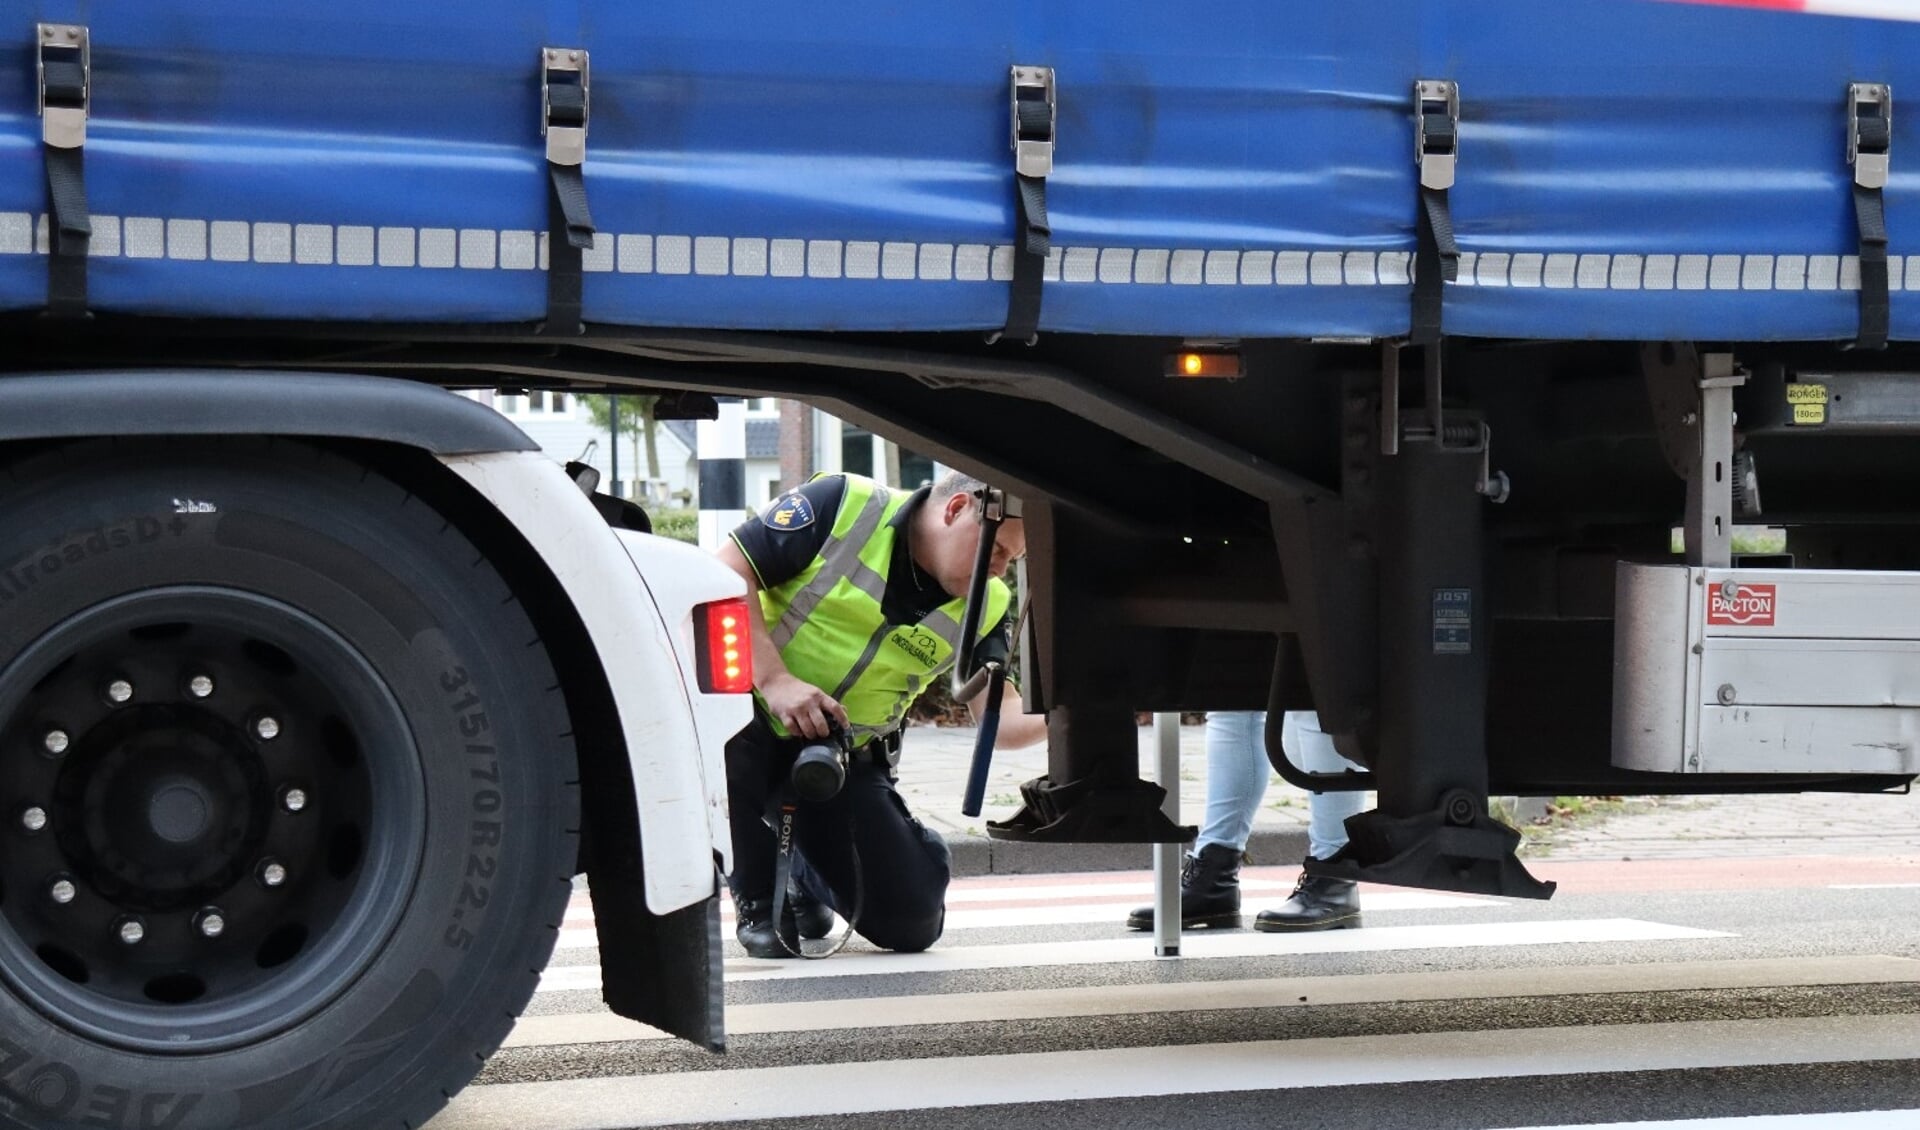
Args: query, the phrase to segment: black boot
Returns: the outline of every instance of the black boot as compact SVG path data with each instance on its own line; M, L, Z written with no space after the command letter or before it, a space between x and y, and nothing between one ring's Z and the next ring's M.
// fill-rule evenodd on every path
M1238 874L1242 859L1242 851L1220 844L1207 844L1197 853L1187 853L1182 873L1181 894L1182 929L1207 928L1238 928L1241 924ZM1131 911L1127 921L1128 929L1151 930L1154 926L1154 909L1150 906Z
M1303 873L1290 897L1279 908L1261 911L1256 917L1254 929L1265 932L1289 932L1353 928L1362 925L1356 882L1315 876Z
M758 899L735 896L736 918L736 938L749 956L760 958L783 958L795 956L800 947L800 937L792 905L788 906L782 917L782 928L777 935L772 924L772 901L770 896ZM783 936L787 945L781 944Z
M796 924L799 936L809 940L818 940L826 937L832 932L835 920L834 912L824 904L808 895L797 883L790 887L788 904Z

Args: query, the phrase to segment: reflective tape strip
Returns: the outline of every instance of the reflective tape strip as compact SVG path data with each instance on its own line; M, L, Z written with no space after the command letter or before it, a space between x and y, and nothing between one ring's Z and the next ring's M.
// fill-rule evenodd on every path
M830 694L835 700L842 700L848 692L871 665L885 639L892 634L896 626L883 621L869 639L860 655L838 685Z
M936 609L921 622L920 626L933 632L941 638L957 656L960 645L960 624L953 619L951 615L940 609ZM993 625L982 625L990 629Z
M89 255L217 264L449 271L545 270L546 233L517 230L98 216ZM581 258L587 273L699 277L1003 284L1012 277L1011 245L600 232ZM1859 277L1857 256L1807 253L1695 254L1463 251L1457 286L1561 290L1856 291ZM1407 287L1414 277L1411 251L1079 247L1053 247L1045 281L1063 286L1326 287ZM0 256L47 254L46 215L0 211ZM1920 291L1920 255L1889 256L1890 290Z

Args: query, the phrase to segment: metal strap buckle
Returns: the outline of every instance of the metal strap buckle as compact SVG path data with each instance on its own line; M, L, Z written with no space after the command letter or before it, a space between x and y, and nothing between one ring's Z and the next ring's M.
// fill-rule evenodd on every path
M542 84L541 131L546 140L546 158L551 164L577 166L584 164L587 129L590 105L589 63L588 52L580 49L547 47L543 49L541 61Z
M43 120L43 140L46 145L58 148L80 148L84 145L90 98L90 36L84 25L37 24L36 74L37 86L37 110ZM47 72L50 63L57 67L78 65L81 83L77 92L64 85L50 90Z
M983 521L1001 522L1007 519L1021 517L1018 499L1010 499L1002 489L986 487L975 492L976 502L976 517Z
M1854 167L1854 181L1860 188L1883 189L1889 177L1892 102L1890 85L1875 83L1852 83L1848 89L1848 163ZM1869 127L1869 136L1863 136L1863 127Z
M1011 67L1010 89L1011 143L1016 156L1016 172L1021 176L1041 178L1049 176L1052 170L1057 116L1055 79L1052 67L1016 66ZM1030 117L1023 127L1021 110L1023 102L1029 105L1045 104L1044 127Z
M1438 190L1450 189L1454 183L1458 144L1459 98L1457 83L1450 80L1420 80L1415 83L1415 161L1420 170L1422 188Z

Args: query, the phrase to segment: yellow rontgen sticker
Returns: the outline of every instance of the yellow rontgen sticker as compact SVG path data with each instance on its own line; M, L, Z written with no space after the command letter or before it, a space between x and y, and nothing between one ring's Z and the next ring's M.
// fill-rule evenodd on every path
M1791 423L1797 426L1821 425L1826 422L1829 393L1827 386L1817 383L1790 383L1785 386L1786 400L1791 409Z

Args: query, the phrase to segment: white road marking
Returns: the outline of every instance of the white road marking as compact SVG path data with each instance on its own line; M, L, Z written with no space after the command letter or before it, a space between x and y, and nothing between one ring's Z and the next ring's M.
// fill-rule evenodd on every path
M1551 1127L1530 1127L1521 1130L1920 1130L1920 1110L1911 1110L1709 1118L1673 1121L1643 1121L1627 1123L1585 1124Z
M1707 939L1733 936L1725 933L1630 919L1594 919L1364 928L1302 934L1235 933L1216 936L1188 934L1182 941L1183 958L1197 959L1510 946ZM724 973L729 981L923 973L1134 962L1151 952L1145 934L1123 938L1081 941L939 948L917 955L854 950L823 961L729 959ZM601 981L597 965L551 967L542 975L538 992L597 991Z
M1371 974L923 995L730 1006L725 1014L728 1035L903 1027L1056 1018L1425 1001L1905 982L1920 981L1920 961L1888 956L1768 959L1397 974ZM522 1017L503 1047L541 1047L669 1038L659 1030L605 1011L592 1013Z
M947 931L976 929L1061 925L1103 922L1122 923L1135 897L1122 892L1122 902L950 910L946 922ZM1363 911L1368 914L1415 910L1459 909L1508 905L1500 901L1430 893L1395 891L1363 896ZM567 911L567 921L576 927L562 930L556 947L560 949L583 949L598 946L597 934L591 926L592 910L578 908ZM1244 908L1243 917L1248 925L1261 907L1257 902ZM730 927L734 915L723 909L722 920ZM1271 901L1275 904L1282 901L1277 892ZM836 931L844 928L844 921L837 922ZM1144 892L1136 897L1143 900L1150 896ZM1291 884L1281 890L1291 891Z
M1072 900L1108 898L1150 900L1153 892L1150 880L1062 884L1033 883L1014 885L1004 883L988 886L950 887L947 898L949 907L992 902L1039 902L1060 903ZM1374 891L1363 888L1362 897L1366 909L1433 909L1459 907L1509 905L1511 900L1423 891ZM1243 875L1240 886L1244 895L1257 897L1284 896L1294 888L1293 879L1248 879ZM565 914L569 922L591 921L593 909L583 891ZM731 902L723 899L722 916L731 915Z
M1906 1059L1920 1057L1920 1016L1842 1016L1429 1033L1072 1051L729 1070L721 1080L712 1071L472 1087L428 1126L440 1130L614 1130L641 1125L764 1119L1055 1101L1392 1084L1431 1081Z

